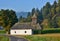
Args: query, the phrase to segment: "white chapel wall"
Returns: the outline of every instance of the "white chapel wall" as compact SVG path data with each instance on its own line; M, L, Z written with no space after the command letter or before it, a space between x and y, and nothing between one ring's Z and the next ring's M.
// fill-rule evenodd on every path
M10 34L13 35L32 35L32 29L18 29L14 30L10 30Z

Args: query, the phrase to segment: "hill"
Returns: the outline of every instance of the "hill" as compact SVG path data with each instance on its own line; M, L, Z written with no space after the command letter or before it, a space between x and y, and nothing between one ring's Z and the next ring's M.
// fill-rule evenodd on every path
M19 16L26 17L27 17L28 12L16 12L17 18L21 17Z

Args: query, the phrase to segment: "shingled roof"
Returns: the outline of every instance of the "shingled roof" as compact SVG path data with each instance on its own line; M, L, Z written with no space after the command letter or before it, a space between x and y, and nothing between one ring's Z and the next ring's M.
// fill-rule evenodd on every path
M14 25L11 29L34 29L34 27L29 24L23 23L25 24L22 24L18 23Z
M30 24L24 23L17 23L10 29L41 29L41 28L37 26L38 27L34 27Z

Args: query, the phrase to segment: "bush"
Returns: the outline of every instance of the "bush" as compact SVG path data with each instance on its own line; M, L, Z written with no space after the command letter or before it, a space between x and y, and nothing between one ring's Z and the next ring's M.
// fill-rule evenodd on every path
M33 34L41 34L41 30L33 30Z
M53 33L60 33L60 29L58 29L54 28L56 29L52 29L42 30L41 32L42 34Z

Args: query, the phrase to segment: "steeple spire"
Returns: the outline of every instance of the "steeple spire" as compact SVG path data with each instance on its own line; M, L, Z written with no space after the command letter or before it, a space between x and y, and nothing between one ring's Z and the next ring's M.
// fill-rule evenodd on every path
M36 14L34 13L35 14L31 17L33 18L37 18Z
M34 15L32 17L32 25L35 25L37 22L37 17L35 12Z

